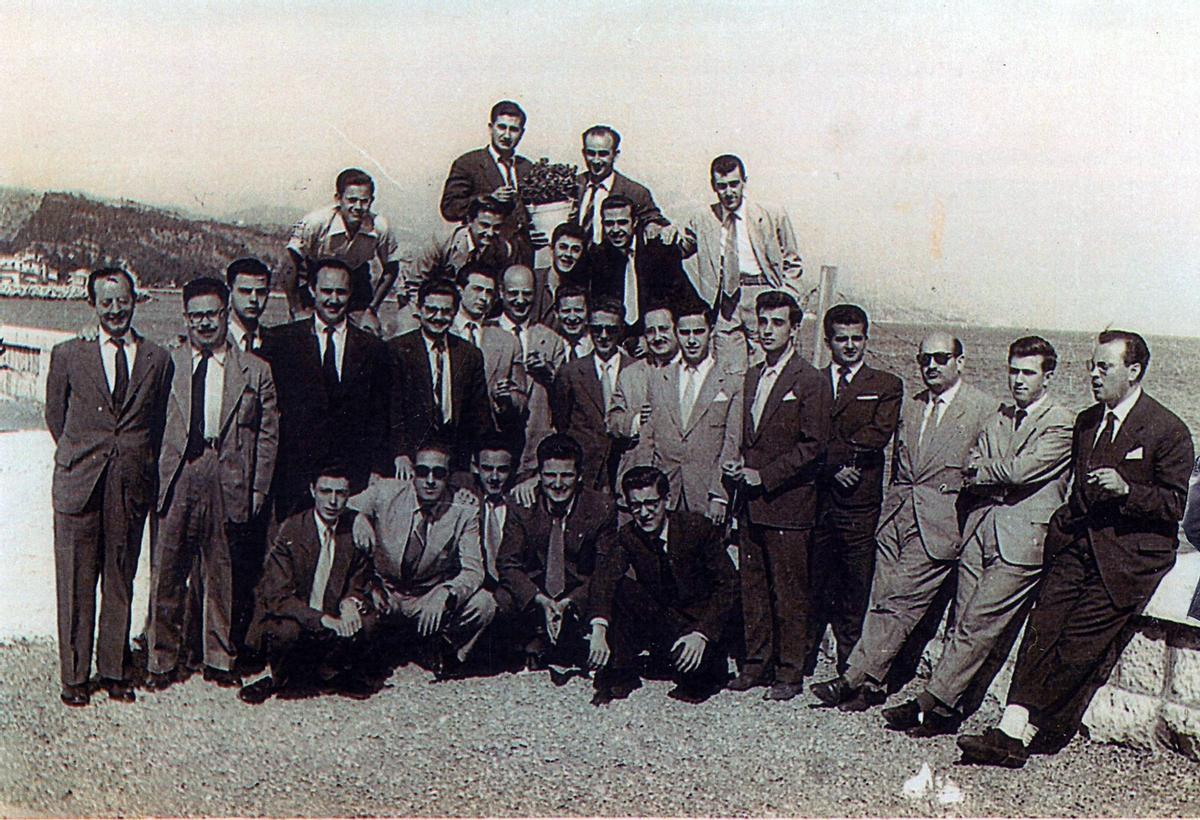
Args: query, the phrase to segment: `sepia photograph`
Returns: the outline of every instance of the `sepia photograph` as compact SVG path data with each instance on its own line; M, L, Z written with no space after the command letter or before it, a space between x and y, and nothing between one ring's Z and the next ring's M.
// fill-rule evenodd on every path
M1200 6L1186 2L830 2L826 0L175 0L7 0L0 9L0 508L0 817L1200 817L1200 263Z

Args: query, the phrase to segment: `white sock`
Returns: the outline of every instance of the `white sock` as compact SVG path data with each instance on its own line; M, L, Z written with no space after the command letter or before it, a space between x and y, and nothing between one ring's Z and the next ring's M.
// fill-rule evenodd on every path
M1030 727L1028 708L1011 704L1006 706L997 728L1008 736L1026 743L1025 736L1027 731Z
M1023 738L1024 745L1029 746L1038 732L1038 727L1037 727L1031 723L1028 723Z

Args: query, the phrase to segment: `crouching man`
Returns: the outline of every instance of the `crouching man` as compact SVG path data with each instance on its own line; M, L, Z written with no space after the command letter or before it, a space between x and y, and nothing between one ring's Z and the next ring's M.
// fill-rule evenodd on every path
M738 595L738 581L719 529L703 515L679 510L667 513L670 484L664 473L655 467L641 466L630 469L622 479L622 491L633 519L603 544L592 580L592 610L589 663L603 669L596 674L594 704L601 705L626 696L641 685L634 664L643 648L668 662L677 685L667 696L689 703L701 703L723 687L728 677L728 657L722 645L726 625Z
M430 440L418 446L411 480L380 479L349 501L351 507L362 514L355 528L359 543L372 543L377 580L373 599L388 629L399 627L401 639L411 639L415 632L422 654L440 680L460 676L465 660L495 616L496 604L492 594L483 588L484 567L480 544L478 506L469 494L454 495L449 488L451 447L441 440Z
M350 481L345 466L330 465L320 469L310 488L315 508L299 512L285 520L269 552L258 589L255 615L246 638L251 648L264 651L269 661L269 674L239 690L239 699L250 704L261 704L278 691L307 678L357 700L371 695L373 687L360 672L359 662L374 618L370 603L371 559L369 554L352 543L353 513L347 511Z

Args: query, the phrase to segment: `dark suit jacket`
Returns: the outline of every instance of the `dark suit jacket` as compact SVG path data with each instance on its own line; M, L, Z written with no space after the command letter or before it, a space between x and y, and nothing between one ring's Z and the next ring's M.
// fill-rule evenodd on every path
M57 445L52 485L53 507L58 512L73 514L83 510L105 470L115 471L124 489L124 501L144 514L155 502L157 483L157 468L173 371L172 359L165 349L139 335L139 349L132 368L124 402L120 407L115 407L106 381L98 340L69 339L53 347L47 379L45 421Z
M656 547L648 545L641 531L633 521L603 541L596 569L591 581L591 616L612 620L614 592L621 578L630 573L659 605L682 612L695 622L695 628L712 641L719 640L739 594L738 578L724 544L722 531L701 514L677 511L668 514L667 556L673 584L668 584L661 571L660 555Z
M312 632L322 629L320 621L323 614L338 616L341 601L352 597L365 605L371 601L370 586L373 571L370 554L354 546L352 537L353 511L347 511L337 523L334 539L334 558L320 610L310 608L309 601L320 552L320 545L313 510L306 510L290 517L282 525L268 553L256 592L255 613L247 635L247 643L254 648L262 647L262 639L277 621L295 621L303 630Z
M484 147L467 152L453 162L445 182L440 204L441 215L448 221L459 222L465 220L470 202L475 196L491 193L506 183L488 150ZM514 208L506 222L506 236L515 243L514 254L526 264L530 264L532 259L528 236L528 215L519 195ZM532 164L526 157L515 155L514 164L519 189Z
M635 249L635 267L638 285L638 303L640 317L653 304L692 304L699 299L683 268L681 252L677 245L666 245L658 241L644 243L639 241ZM611 296L624 303L627 256L608 242L590 249L580 263L585 265L580 275L586 276L592 302L600 295ZM634 327L641 327L640 318Z
M635 226L639 233L649 223L667 224L667 220L655 203L652 195L647 187L625 176L615 169L612 173L613 179L609 196L621 196L632 202ZM576 199L575 210L577 224L583 224L583 215L580 211L585 197L589 180L587 171L578 174L576 179L579 186L579 194Z
M822 502L839 508L870 510L877 513L883 497L884 452L898 426L904 385L899 377L864 364L836 401L833 397L833 382L829 368L819 370L831 411L831 423L821 487ZM858 467L863 475L854 489L846 490L833 480L833 476L844 466Z
M612 459L613 440L608 436L603 388L596 374L595 353L569 362L560 368L553 384L551 398L551 410L554 427L558 432L567 433L579 443L583 450L583 461L580 472L585 487L596 489L608 486L610 469L616 469ZM623 352L618 352L621 358L620 373L635 361Z
M419 328L387 341L392 366L391 433L392 454L414 457L418 446L435 430L433 392L433 378L422 332ZM482 355L479 349L449 332L446 337L451 373L451 420L440 432L455 445L455 466L463 468L469 463L471 451L477 438L491 426L490 403Z
M539 491L535 504L529 508L509 503L497 564L502 594L510 597L515 611L525 611L537 594L544 591L546 562L552 519L543 502ZM601 538L615 528L615 509L611 500L603 494L585 488L580 490L566 521L564 537L566 586L564 594L574 602L582 615L588 612L589 582L596 565L598 545Z
M1093 462L1093 442L1103 422L1105 407L1098 403L1078 414L1073 433L1072 456L1073 486L1066 503L1053 515L1046 544L1047 555L1055 554L1071 539L1087 535L1101 575L1113 603L1121 608L1144 604L1175 560L1179 523L1184 511L1194 453L1190 431L1180 419L1144 392L1119 428L1109 458ZM1131 489L1127 497L1117 499L1098 499L1086 480L1087 472L1100 466L1114 467Z
M759 487L746 489L751 524L782 529L810 528L815 522L817 502L816 486L818 474L823 464L830 421L830 407L820 374L796 351L773 386L764 408L759 426L755 429L752 412L755 396L764 365L760 362L747 372L745 385L742 453L746 466L759 471L762 481Z
M388 408L390 374L384 342L353 325L348 326L341 381L333 389L326 388L313 318L267 329L260 355L270 363L275 383L280 415L280 439L273 490L285 504L304 500L315 472L325 461L337 458L348 466L353 493L365 487L371 471L390 476L394 471L388 440Z

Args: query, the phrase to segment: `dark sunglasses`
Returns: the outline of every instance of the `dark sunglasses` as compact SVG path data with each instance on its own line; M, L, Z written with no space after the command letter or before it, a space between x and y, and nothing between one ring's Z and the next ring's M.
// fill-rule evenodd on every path
M615 336L621 329L619 325L597 324L591 324L590 327L592 333L596 335L601 335L607 333Z
M947 352L936 352L934 353L920 353L916 355L916 360L921 367L928 367L931 362L935 362L941 366L946 365L955 357L953 353Z
M431 476L436 480L445 480L449 476L449 471L446 467L436 466L418 465L413 468L414 473L417 478L425 479Z

